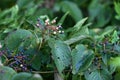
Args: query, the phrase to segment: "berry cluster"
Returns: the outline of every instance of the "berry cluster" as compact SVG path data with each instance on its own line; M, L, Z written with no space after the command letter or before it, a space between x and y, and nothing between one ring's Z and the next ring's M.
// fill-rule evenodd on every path
M93 61L93 65L98 67L97 68L97 69L101 69L101 61L102 61L101 57L95 57Z
M115 54L116 53L115 46L120 44L118 43L112 43L109 41L104 41L100 43L99 42L99 47L100 45L101 49L99 49L99 53L103 54L110 53L114 53Z
M55 35L56 34L58 33L63 34L65 32L62 30L62 26L60 25L57 26L55 25L56 21L55 19L51 21L48 19L46 19L44 23L46 24L43 26L40 19L36 20L38 21L36 25L38 27L42 30L44 31L48 31Z
M105 53L110 54L116 55L117 52L118 54L119 50L116 48L120 46L119 41L117 41L114 43L111 42L109 37L106 37L105 35L105 37L102 41L94 43L90 43L90 48L93 48L94 49L96 53L103 54L107 54Z
M15 70L19 72L20 71L29 71L28 67L31 67L29 66L31 65L26 62L30 59L28 59L28 55L23 55L23 53L18 53L20 54L17 54L13 56L8 56L9 61L8 62L8 66L13 68Z
M6 52L4 51L0 51L0 57Z

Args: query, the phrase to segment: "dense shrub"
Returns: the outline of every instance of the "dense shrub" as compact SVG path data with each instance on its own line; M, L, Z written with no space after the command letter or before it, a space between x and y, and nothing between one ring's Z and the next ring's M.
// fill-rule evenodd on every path
M102 0L30 0L19 0L15 1L5 0L1 0L0 7L0 65L0 80L49 80L47 79L54 80L111 80L119 80L120 70L120 30L119 26L120 16L120 1Z

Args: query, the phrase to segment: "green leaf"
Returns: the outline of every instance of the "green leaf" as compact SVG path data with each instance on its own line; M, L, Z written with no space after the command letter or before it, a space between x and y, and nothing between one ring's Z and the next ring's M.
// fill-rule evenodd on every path
M33 74L24 72L20 72L22 73L19 73L13 76L12 80L43 80L41 76L38 74Z
M4 25L11 23L16 20L17 20L18 14L17 16L19 9L17 5L16 5L11 8L4 11L0 13L0 19L1 17L0 22L0 24L6 24Z
M116 30L112 33L114 34L110 37L112 37L111 41L112 43L116 43L119 39L119 37L117 31Z
M32 74L24 72L20 72L22 73L19 73L13 76L12 80L29 80L30 77L31 79Z
M78 31L75 31L69 35L71 35L71 37L81 36L79 35L86 35L84 36L89 35L89 31L88 26L91 24L89 23L85 25L81 27L82 28Z
M109 73L112 74L115 72L116 68L115 66L111 65L110 64L108 71L109 69Z
M22 0L17 0L17 4L21 10L22 9L28 8L25 10L31 9L29 8L33 8L34 4L34 2L32 1L27 0L21 1Z
M58 25L62 25L65 19L69 13L70 12L66 12L59 21L58 24Z
M75 3L68 1L62 1L61 3L61 7L63 12L69 12L69 13L73 18L76 22L82 19L82 12L81 11ZM72 5L72 6L71 7L71 5Z
M11 80L12 78L16 73L13 69L5 66L0 66L0 80Z
M35 74L28 80L44 80L42 78L39 74Z
M79 21L75 24L73 28L74 28L75 31L79 31L85 22L88 18L83 18L83 19Z
M118 52L119 54L120 52L120 45L119 44L115 44L117 45L114 45L114 50Z
M5 11L0 12L0 18L4 17L5 16L10 13L11 13L11 16L9 17L15 17L17 14L19 10L18 6L16 5L12 7L12 8L4 10Z
M111 10L112 11L108 5L107 6L107 1L105 4L104 2L102 3L101 1L97 0L92 0L89 6L88 5L89 17L90 15L89 19L90 23L92 21L93 22L95 27L104 27L104 25L105 25L110 21L112 14ZM110 13L111 13L111 14L107 14ZM108 4L109 4L109 3L108 2ZM97 5L97 6L96 7L96 5ZM94 22L95 22L95 23L94 24Z
M12 29L6 28L3 33L8 33L14 31Z
M108 71L104 70L96 70L94 71L87 76L86 79L87 80L111 80L111 77Z
M95 37L98 41L98 42L102 40L103 38L104 40L104 36L109 35L115 30L115 27L113 26L108 26L110 27L106 27L99 36L95 36Z
M114 2L115 8L115 10L120 17L120 9L119 6L120 8L120 3L118 2Z
M120 3L118 2L114 2L115 10L118 15L115 17L120 20L120 10L119 6L120 8Z
M7 47L11 50L17 49L20 45L22 43L26 40L27 40L26 43L27 43L31 42L29 41L33 36L31 32L27 30L21 29L19 29L11 33L6 37L5 42Z
M120 70L120 57L114 57L116 58L111 58L108 63L110 66L114 67L118 70Z
M85 70L89 67L93 60L94 56L93 51L89 50L87 50L87 49L84 45L80 44L81 45L77 45L75 48L74 50L73 48L72 55L72 64L73 68L72 73L75 74L77 73Z
M79 36L80 34L89 35L89 31L88 27L92 24L91 23L87 23L89 24L84 25L81 29L79 33Z
M109 59L107 54L103 54L102 57L102 61L103 61L106 66L108 62L108 58Z
M83 35L79 35L81 36L74 37L69 39L63 42L69 45L74 44L74 43L86 38L91 38L89 36Z
M70 37L76 37L74 36L78 37L76 36L83 34L82 32L85 30L86 33L85 34L89 33L88 28L87 27L91 24L88 24L84 26L83 25L88 18L85 18L77 22L74 26L75 27L70 28L67 32L70 32Z
M117 73L116 75L115 73L114 80L120 80L120 73Z
M61 74L63 70L71 64L71 59L70 54L71 52L70 47L63 42L61 41L55 41L53 45L52 43L53 48L52 46L52 53L53 59L60 74Z
M18 5L15 5L15 6L11 8L11 17L14 18L17 16L19 10Z
M29 59L31 59L30 62L27 63L32 65L31 66L31 67L36 70L40 70L41 66L41 64L42 60L46 59L43 57L46 55L42 55L42 52L37 50L38 49L30 48L26 51L25 50L25 54L28 55L29 55ZM38 63L38 61L39 61L39 62Z
M78 74L74 75L72 75L72 80L82 80L80 75Z
M37 6L33 6L35 7L32 7L26 11L26 15L24 16L29 16L34 15L35 10L36 12Z

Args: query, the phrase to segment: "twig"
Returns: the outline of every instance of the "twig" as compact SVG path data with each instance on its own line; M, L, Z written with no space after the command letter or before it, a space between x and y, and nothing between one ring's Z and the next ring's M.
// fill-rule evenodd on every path
M58 73L58 71L31 71L34 73L45 74L54 73ZM71 72L71 70L66 70L63 72Z

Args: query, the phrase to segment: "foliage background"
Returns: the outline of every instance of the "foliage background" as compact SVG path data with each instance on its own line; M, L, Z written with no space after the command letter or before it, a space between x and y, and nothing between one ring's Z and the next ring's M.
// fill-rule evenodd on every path
M6 67L0 67L0 76L2 76L1 70L4 70L8 65L11 71L10 67L11 62L6 62L10 54L13 58L17 54L22 52L25 55L29 55L30 61L24 62L27 64L32 63L28 68L28 70L32 69L33 74L29 73L21 73L20 76L16 73L17 71L12 67L14 69L13 74L16 74L19 78L23 75L27 75L27 78L36 74L36 73L40 73L44 80L51 79L51 80L55 79L54 75L56 71L60 73L57 75L61 77L59 79L64 77L64 80L106 80L119 80L119 72L120 67L119 63L120 59L119 55L120 51L120 46L119 42L120 30L119 25L120 27L120 8L119 10L120 5L119 1L105 0L1 0L0 3L0 41L2 46L0 54L2 51L6 51L4 55L1 55L1 63ZM43 35L42 30L36 27L37 19L41 18L43 22L47 17L51 20L56 19L56 25L62 25L63 29L65 32L64 34L60 34L54 35L47 33ZM11 78L11 80L17 80L17 78ZM9 72L5 75L5 77L9 75ZM23 70L19 72L24 72ZM1 80L4 80L2 77ZM44 25L44 23L40 22ZM6 80L8 80L10 76Z

